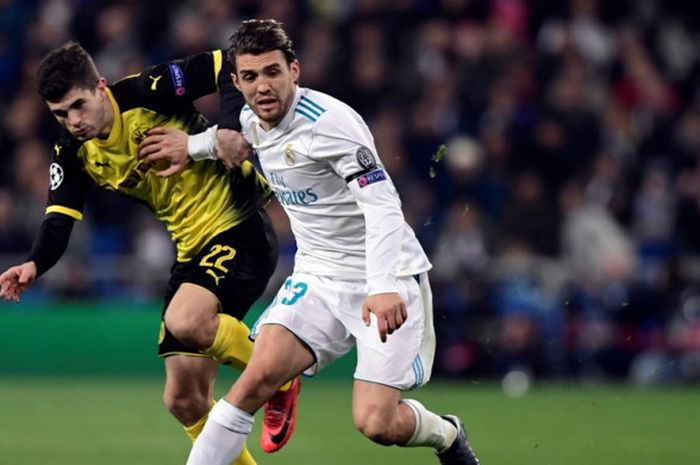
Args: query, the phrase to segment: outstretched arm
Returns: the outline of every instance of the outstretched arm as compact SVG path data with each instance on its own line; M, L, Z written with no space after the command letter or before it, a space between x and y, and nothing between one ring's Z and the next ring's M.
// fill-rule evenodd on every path
M0 275L0 297L7 301L12 300L19 304L21 294L31 287L36 278L55 265L66 250L74 222L73 218L60 214L50 214L42 223L27 261L19 265L11 267Z

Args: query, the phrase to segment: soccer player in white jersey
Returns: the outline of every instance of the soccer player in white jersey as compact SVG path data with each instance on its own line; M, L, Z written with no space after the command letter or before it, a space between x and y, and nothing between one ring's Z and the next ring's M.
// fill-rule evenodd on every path
M405 223L398 194L381 164L370 131L360 116L352 108L325 94L297 86L301 69L291 42L280 23L273 20L245 21L232 37L229 55L234 71L232 81L243 94L247 104L241 112L242 133L257 154L261 167L288 215L298 247L294 270L251 332L256 341L250 362L228 393L214 407L188 458L187 465L227 465L238 455L253 425L253 414L286 382L302 372L310 376L357 345L358 358L354 379L352 413L356 427L367 437L378 444L434 448L442 464L478 464L459 418L452 415L438 416L416 401L401 398L403 392L420 387L430 379L435 343L432 316L432 299L427 272L432 267L410 227ZM202 142L192 138L190 146L214 147L214 141ZM199 136L205 138L214 135L214 131Z

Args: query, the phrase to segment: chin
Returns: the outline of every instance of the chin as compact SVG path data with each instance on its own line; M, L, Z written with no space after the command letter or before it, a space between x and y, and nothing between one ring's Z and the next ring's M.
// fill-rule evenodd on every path
M87 133L87 134L79 136L75 136L78 140L82 141L82 142L91 140L92 139L97 137L97 134L89 133Z

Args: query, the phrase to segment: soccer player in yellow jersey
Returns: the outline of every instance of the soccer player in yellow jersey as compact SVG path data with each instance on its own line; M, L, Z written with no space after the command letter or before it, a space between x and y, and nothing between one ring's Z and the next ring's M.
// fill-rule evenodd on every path
M230 85L230 70L220 50L198 54L152 67L109 86L99 73L89 53L73 41L47 54L38 69L38 91L56 120L66 131L53 147L47 212L27 261L0 274L0 297L19 302L21 293L28 289L36 278L53 266L65 252L74 221L82 219L84 202L92 185L119 192L145 203L157 218L165 223L178 252L167 289L157 353L165 359L166 377L163 400L193 441L202 429L213 402L212 393L218 362L243 369L253 352L248 329L241 320L255 300L260 297L276 265L277 247L273 229L263 208L270 194L269 186L248 161L230 170L214 159L180 166L176 175L165 177L173 167L153 166L138 155L140 145L154 127L156 134L176 129L192 135L207 129L208 121L192 106L195 99L218 91L220 86ZM298 379L279 390L277 404L287 406L283 418L294 418ZM232 115L230 128L235 129L243 99L229 91L223 98L241 100L223 105L222 121ZM245 465L256 463L245 448L235 463ZM232 137L239 136L236 132L222 130ZM271 409L278 420L281 412ZM155 150L168 150L155 144Z

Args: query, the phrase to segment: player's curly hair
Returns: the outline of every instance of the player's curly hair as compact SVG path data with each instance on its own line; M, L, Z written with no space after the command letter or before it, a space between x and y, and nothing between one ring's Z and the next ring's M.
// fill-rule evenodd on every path
M229 39L230 44L227 54L228 59L234 72L236 71L236 63L235 59L237 55L248 54L257 55L276 50L280 50L284 55L287 63L291 63L297 58L292 41L287 34L282 23L272 19L254 19L244 21Z
M92 89L97 86L100 76L92 57L76 42L71 41L51 51L42 60L37 71L37 89L40 96L45 100L51 102L58 102L74 87L82 89Z

